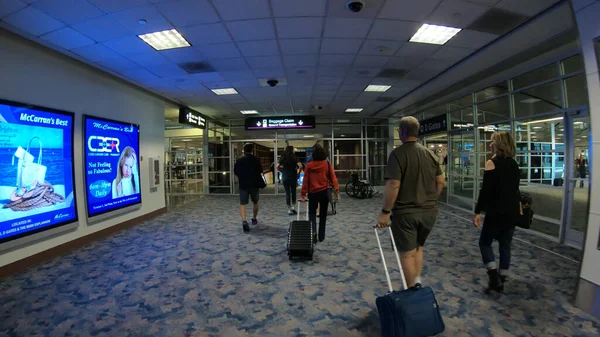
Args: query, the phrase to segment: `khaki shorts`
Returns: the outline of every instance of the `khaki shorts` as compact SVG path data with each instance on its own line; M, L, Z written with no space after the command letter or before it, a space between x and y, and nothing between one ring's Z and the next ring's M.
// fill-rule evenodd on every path
M394 215L392 219L392 230L395 242L399 251L404 252L412 251L418 247L424 246L427 238L433 228L437 218L438 211L436 209L426 212Z

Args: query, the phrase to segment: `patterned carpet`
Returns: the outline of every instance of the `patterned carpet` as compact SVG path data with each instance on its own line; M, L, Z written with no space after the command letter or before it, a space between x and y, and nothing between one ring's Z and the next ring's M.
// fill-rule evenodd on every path
M381 205L381 198L360 201L344 198L338 208L338 214L330 218L326 240L318 245L314 262L289 262L285 252L286 234L289 220L282 197L262 197L265 208L259 217L260 224L247 234L242 233L239 223L236 197L206 197L173 210L163 216L12 277L0 281L0 336L380 336L380 328L374 298L386 292L385 277L371 226ZM445 336L599 336L600 322L569 304L579 267L571 261L518 241L514 242L513 275L505 295L485 295L486 274L482 267L477 243L478 231L458 216L469 217L467 213L444 207L426 248L426 263L423 282L436 290L446 325ZM386 233L383 241L389 260L393 256ZM398 282L397 270L391 276Z

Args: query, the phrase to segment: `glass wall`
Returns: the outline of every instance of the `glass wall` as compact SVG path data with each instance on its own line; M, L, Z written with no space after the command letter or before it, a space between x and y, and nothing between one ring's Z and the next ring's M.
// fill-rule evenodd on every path
M521 191L532 195L536 214L532 230L560 241L568 241L568 230L581 233L587 212L581 211L587 207L587 195L585 186L589 185L589 162L587 153L589 146L589 118L587 110L588 99L581 55L574 55L565 59L551 63L439 106L418 113L414 116L421 120L447 113L449 122L448 141L448 192L447 203L472 211L476 202L482 182L485 163L491 158L490 137L494 131L508 131L513 134L517 148L516 160L521 170ZM574 178L569 180L565 175L569 169Z
M201 136L194 136L192 137L174 137L166 139L165 148L165 167L164 169L166 194L171 196L186 195L203 194L203 163L203 140Z

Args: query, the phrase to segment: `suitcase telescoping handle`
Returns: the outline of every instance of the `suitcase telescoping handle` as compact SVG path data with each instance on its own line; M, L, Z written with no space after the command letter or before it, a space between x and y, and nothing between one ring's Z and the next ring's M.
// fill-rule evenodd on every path
M306 205L305 220L308 221L309 219L309 203L307 199L305 203ZM301 202L300 199L297 203L297 219L299 222L300 218L300 208Z
M386 277L388 283L389 291L392 293L393 289L389 273L385 259L383 251L378 232L379 228L380 227L374 226L374 229L380 253L385 271ZM402 267L401 262L393 234L391 227L388 227L389 231L389 235L390 235L395 254L398 264L403 286L403 289L408 289L406 279Z

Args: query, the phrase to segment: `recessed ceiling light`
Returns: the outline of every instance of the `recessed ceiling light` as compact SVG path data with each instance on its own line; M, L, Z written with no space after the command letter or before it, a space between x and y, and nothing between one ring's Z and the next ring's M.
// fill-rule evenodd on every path
M582 138L588 138L588 136L584 135L583 134Z
M349 108L344 111L346 112L360 112L364 109L360 108Z
M349 120L337 120L337 123L348 123L351 121Z
M193 140L191 139L184 139L180 141L186 142L189 142Z
M540 126L537 126L533 127L533 129L540 129L544 128Z
M542 99L533 98L529 98L527 99L519 101L522 103L528 104L532 104L538 102L542 101L540 100Z
M256 114L260 113L256 110L241 110L240 112L245 115Z
M217 95L227 95L238 94L238 92L233 88L224 88L222 89L210 89Z
M391 86L387 85L368 85L365 89L364 91L367 92L385 92L391 88Z
M312 135L304 135L303 138L313 138L316 136Z
M540 123L556 121L561 120L563 120L563 117L556 117L558 118L553 118L541 120L538 120L527 122L522 123L522 125L527 125Z
M138 22L139 24L144 25L148 22L144 19L140 19Z
M191 46L188 41L185 40L177 30L173 29L159 32L151 33L137 36L144 41L157 50L163 50L186 47L190 47Z
M452 27L441 26L437 25L424 24L421 27L409 41L409 42L422 43L441 45L445 44L449 40L462 30L461 29Z

